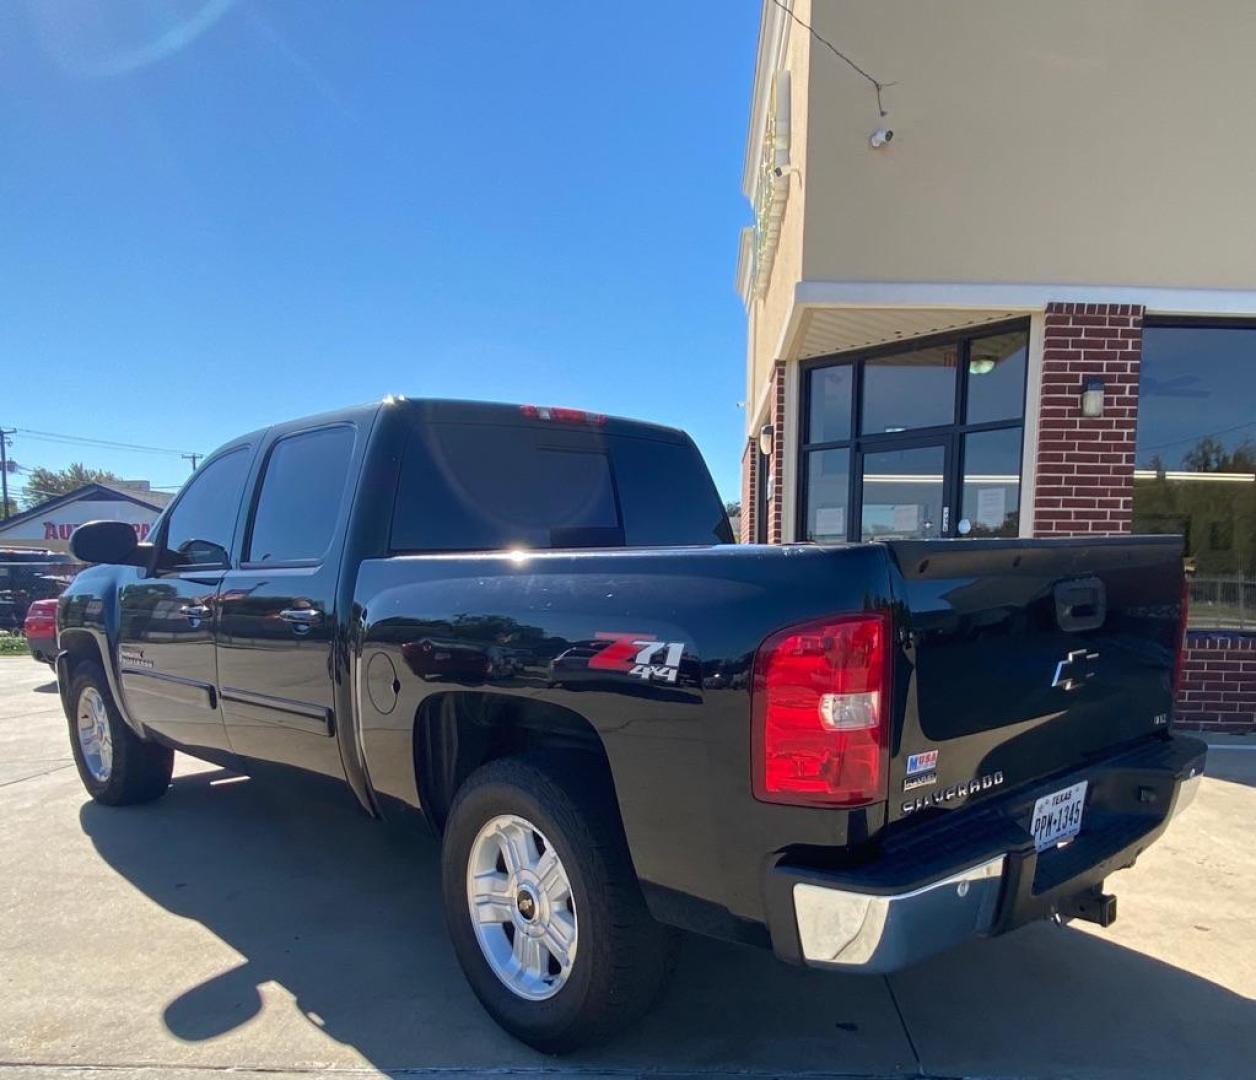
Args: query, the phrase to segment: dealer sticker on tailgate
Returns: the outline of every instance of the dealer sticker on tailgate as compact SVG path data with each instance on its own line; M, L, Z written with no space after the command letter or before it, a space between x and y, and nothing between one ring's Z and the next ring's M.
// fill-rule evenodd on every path
M1031 820L1031 830L1034 840L1036 851L1040 852L1076 835L1081 827L1087 782L1083 781L1072 786L1042 797L1036 801Z

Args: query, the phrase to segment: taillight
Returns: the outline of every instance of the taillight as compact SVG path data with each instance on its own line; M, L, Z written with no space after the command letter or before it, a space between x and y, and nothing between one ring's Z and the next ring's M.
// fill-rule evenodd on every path
M889 620L883 613L834 617L784 630L767 639L755 655L752 697L754 794L759 800L809 805L852 806L880 801L886 797L890 670Z
M607 420L606 415L565 407L547 407L531 405L524 405L519 407L521 413L530 419L563 423L591 424L599 426L605 424Z
M1177 651L1175 659L1172 687L1175 699L1181 690L1186 649L1186 637L1190 595L1189 588L1189 579L1183 577L1181 591L1179 617L1177 629Z

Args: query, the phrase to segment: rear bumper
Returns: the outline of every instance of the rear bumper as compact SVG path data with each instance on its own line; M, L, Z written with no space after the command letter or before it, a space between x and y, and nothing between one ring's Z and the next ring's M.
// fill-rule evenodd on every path
M55 663L57 652L55 632L49 636L33 635L27 635L28 648L33 658L40 661L51 664Z
M946 812L936 823L915 826L900 846L887 845L877 861L853 870L821 870L782 859L767 874L766 898L772 946L780 958L813 966L872 973L897 971L974 937L996 935L1035 919L1074 912L1079 898L1098 890L1107 874L1131 865L1195 796L1202 777L1207 746L1199 740L1177 736L1147 743L1103 761L966 810ZM1069 845L1037 854L1027 827L1036 798L1082 780L1089 781L1082 832Z

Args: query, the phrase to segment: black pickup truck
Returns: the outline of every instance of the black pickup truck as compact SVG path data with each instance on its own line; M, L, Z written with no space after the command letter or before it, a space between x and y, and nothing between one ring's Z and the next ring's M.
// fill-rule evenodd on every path
M416 807L442 836L443 888L449 932L468 980L491 1015L522 1041L555 1052L604 1036L645 1010L665 981L679 928L773 949L780 959L843 971L889 973L962 941L1052 916L1110 922L1116 911L1103 879L1136 861L1193 793L1204 766L1204 744L1170 731L1186 601L1179 538L886 542L828 546L736 546L717 492L692 441L680 431L565 409L394 399L273 427L232 441L205 460L142 545L129 526L102 521L79 528L71 546L88 568L59 601L57 673L77 767L91 796L110 805L155 799L169 786L173 748L237 769L273 761L343 780L369 815Z

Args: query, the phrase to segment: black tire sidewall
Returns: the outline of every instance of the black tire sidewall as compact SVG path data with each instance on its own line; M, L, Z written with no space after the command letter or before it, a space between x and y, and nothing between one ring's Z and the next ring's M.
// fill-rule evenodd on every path
M519 759L507 759L487 766L483 777L473 777L458 795L450 814L442 846L442 890L449 933L468 982L486 1009L504 1028L532 1046L550 1052L566 1047L573 1030L588 1021L589 1008L605 994L607 988L597 985L612 968L604 954L612 939L611 911L599 898L605 895L605 869L598 856L597 847L574 802ZM482 826L493 817L510 814L521 816L537 828L554 847L566 871L571 887L578 928L577 955L566 984L552 997L537 1002L519 997L497 978L482 951L472 924L466 889L466 876L471 847Z
M71 682L69 697L69 733L73 757L83 785L94 799L103 799L109 795L118 775L117 756L120 740L119 725L123 724L104 679L103 671L95 664L85 663L78 666ZM102 781L94 777L85 760L78 732L78 715L81 696L89 688L94 688L101 696L106 706L114 755L108 780Z
M143 740L133 732L121 715L101 666L92 662L83 662L76 667L70 685L67 716L72 754L83 785L93 799L104 804L117 806L150 801L161 796L168 786L173 766L173 753L169 748ZM96 779L86 764L78 735L77 722L79 702L82 694L89 687L96 689L105 704L112 745L112 758L109 778L103 781Z

